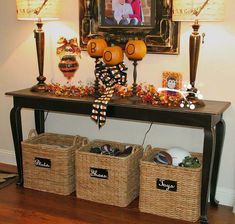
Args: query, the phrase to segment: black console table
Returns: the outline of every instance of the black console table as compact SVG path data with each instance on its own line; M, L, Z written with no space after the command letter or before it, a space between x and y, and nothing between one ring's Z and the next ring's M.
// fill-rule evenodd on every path
M126 99L122 99L111 102L108 106L107 115L109 117L133 120L157 122L159 123L195 127L199 127L204 129L203 160L201 187L201 223L208 223L207 214L207 207L209 187L210 185L210 203L215 206L219 203L215 200L215 196L219 167L223 144L225 131L225 124L222 116L224 111L230 106L230 102L212 101L205 101L205 105L204 107L193 110L182 108L170 108L158 106L154 106L141 103L135 104ZM21 111L22 108L30 108L35 110L35 125L38 133L44 133L44 111L54 111L77 114L90 115L94 98L90 97L85 98L65 97L59 97L46 93L33 93L28 89L21 90L7 93L5 94L8 95L13 96L14 104L10 114L10 118L16 158L19 177L18 185L23 185L22 147L21 149L22 134Z

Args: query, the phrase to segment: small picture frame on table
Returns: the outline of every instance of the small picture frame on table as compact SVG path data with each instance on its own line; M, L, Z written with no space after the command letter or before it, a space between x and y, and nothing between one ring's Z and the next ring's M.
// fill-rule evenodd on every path
M171 90L180 90L182 87L182 74L178 72L168 71L164 71L162 74L162 86L163 88L167 88L170 90L166 93L169 95L177 95L177 92Z

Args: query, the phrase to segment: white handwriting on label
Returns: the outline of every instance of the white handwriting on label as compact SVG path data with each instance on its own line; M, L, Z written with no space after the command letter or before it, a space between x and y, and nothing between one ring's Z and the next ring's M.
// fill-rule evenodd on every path
M39 159L35 159L35 165L38 166L48 168L50 168L50 165L45 162L42 163Z
M175 185L167 184L163 182L166 180L161 180L163 179L159 180L159 184L157 184L161 187L167 188L165 189L167 190L174 189L175 187Z
M98 174L98 171L93 169L90 169L90 176L92 177L96 177L100 178L107 179L107 175L102 174Z

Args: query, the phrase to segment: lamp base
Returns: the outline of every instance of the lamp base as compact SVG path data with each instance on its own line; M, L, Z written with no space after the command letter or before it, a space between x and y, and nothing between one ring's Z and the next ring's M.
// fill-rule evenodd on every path
M205 102L204 104L203 100L199 99L194 95L189 94L187 97L186 97L188 101L192 102L192 104L194 104L196 108L205 106Z
M41 84L37 84L32 87L31 86L31 91L34 92L47 92L48 89L47 84L43 83Z

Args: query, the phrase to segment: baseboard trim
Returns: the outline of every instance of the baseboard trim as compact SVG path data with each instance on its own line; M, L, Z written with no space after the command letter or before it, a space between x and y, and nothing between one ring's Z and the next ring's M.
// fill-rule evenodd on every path
M16 161L14 152L9 151L4 149L0 149L0 163L8 164L12 165L16 165Z
M216 199L218 200L221 205L231 206L231 208L234 204L235 198L235 190L226 188L218 187L217 188Z

